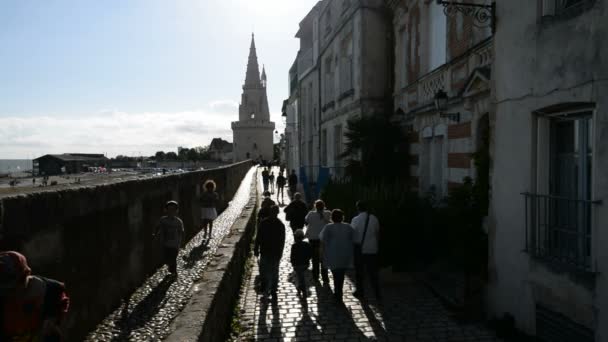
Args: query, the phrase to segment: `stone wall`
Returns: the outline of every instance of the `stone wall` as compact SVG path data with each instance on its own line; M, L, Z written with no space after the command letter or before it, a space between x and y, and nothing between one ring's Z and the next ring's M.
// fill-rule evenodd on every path
M69 340L79 340L108 314L152 272L160 266L162 254L159 243L152 238L155 227L163 211L164 203L169 200L177 200L180 204L180 216L184 222L187 239L192 238L200 229L200 210L198 199L201 183L207 179L213 179L217 182L223 210L237 190L243 178L252 165L248 161L220 168L166 176L150 179L108 183L103 185L75 188L58 191L45 191L19 196L0 198L0 250L19 250L27 256L34 273L60 280L66 283L72 304L65 325Z
M240 216L231 227L231 233L224 238L214 258L208 265L202 278L193 285L193 295L178 317L172 322L170 335L165 340L170 341L193 341L218 342L225 341L229 334L231 327L231 321L241 285L246 263L250 252L256 224L258 197L257 187L259 184L257 175L252 183L249 201Z

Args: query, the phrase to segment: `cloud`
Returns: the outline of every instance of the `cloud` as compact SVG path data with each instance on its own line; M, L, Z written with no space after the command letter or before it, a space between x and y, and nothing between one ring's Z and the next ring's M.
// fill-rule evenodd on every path
M220 137L232 141L231 121L237 118L236 111L229 115L225 110L231 106L236 107L236 103L228 101L218 101L209 105L209 109L177 112L153 112L131 113L106 110L76 117L35 116L31 117L0 117L0 159L19 159L34 158L49 153L81 152L86 153L106 153L110 156L121 155L151 155L160 150L167 151L175 151L178 146L192 147L208 145L213 137Z
M220 100L218 101L214 101L209 104L210 109L214 112L217 113L222 113L238 115L238 103L234 101L228 100Z

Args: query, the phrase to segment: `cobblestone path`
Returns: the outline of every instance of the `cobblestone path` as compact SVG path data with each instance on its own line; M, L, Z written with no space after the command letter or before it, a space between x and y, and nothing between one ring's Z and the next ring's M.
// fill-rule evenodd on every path
M250 198L251 182L256 173L253 167L245 177L229 206L214 222L213 236L208 243L204 240L202 231L189 241L179 254L177 267L179 276L175 280L168 276L167 268L163 266L137 289L125 303L111 314L87 337L87 341L160 341L170 333L169 328L171 322L180 312L191 296L190 290L194 281L200 278L206 266L214 255L224 236L228 233L231 226L239 216ZM159 253L163 251L159 247Z
M423 286L410 281L383 283L384 297L381 304L373 300L360 301L352 296L353 282L347 277L344 287L344 307L334 304L331 289L312 282L312 277L309 270L308 286L310 294L306 301L299 299L294 283L294 276L289 257L293 236L281 210L280 218L284 221L287 231L287 238L280 270L280 280L277 305L273 306L261 300L255 289L255 278L259 274L257 261L252 261L252 269L250 277L246 279L245 288L240 301L241 309L240 322L242 329L239 341L442 341L497 341L494 334L483 326L477 325L460 325L450 318L450 314L432 294Z

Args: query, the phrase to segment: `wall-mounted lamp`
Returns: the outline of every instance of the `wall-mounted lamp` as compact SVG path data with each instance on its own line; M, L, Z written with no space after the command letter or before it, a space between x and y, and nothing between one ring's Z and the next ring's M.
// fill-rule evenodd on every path
M436 110L439 112L440 117L447 118L453 121L460 122L460 112L450 113L445 112L447 108L448 102L448 96L446 92L441 89L434 95L434 102Z
M490 26L493 34L495 32L496 20L496 5L494 1L489 5L470 3L466 3L455 1L436 0L437 5L442 5L444 8L444 13L448 16L453 16L458 13L462 13L462 14L473 18L473 24L478 27L486 27Z

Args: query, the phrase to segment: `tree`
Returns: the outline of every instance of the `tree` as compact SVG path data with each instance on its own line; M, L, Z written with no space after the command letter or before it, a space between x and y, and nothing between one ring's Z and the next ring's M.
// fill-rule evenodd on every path
M174 152L167 152L165 155L165 159L171 161L173 161L177 160L178 157L176 153Z
M199 154L197 150L193 148L187 151L187 160L191 161L195 161L199 160Z
M400 127L390 123L386 117L379 115L365 116L349 120L347 124L345 150L339 157L347 160L346 172L352 179L362 183L379 182L389 183L398 180L408 179L409 173L407 137Z
M166 157L165 152L161 151L157 151L155 155L155 159L158 161L163 161Z
M188 159L188 155L189 149L187 148L181 148L178 153L179 160L184 161L186 161Z

